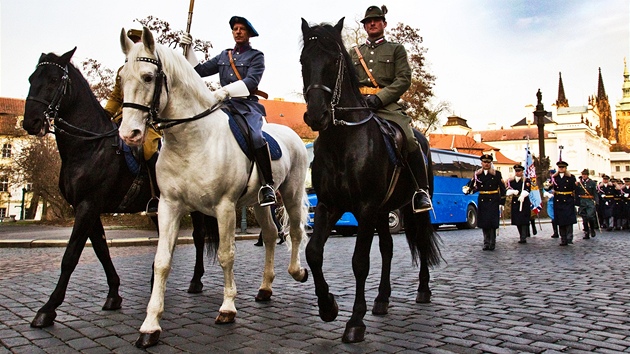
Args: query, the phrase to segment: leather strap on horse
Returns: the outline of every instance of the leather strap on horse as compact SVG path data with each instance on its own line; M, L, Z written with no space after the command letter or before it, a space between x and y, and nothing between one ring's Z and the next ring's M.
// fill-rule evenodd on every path
M242 78L235 65L234 62L232 54L232 50L228 50L228 55L230 64L237 78L237 79L242 80ZM268 99L268 94L263 91L259 90L257 90L253 92L253 93L266 99Z
M357 47L355 46L354 48L356 53L357 53L359 60L375 89L377 89L377 90L374 94L379 91L380 91L380 87L371 73L365 62L364 58Z

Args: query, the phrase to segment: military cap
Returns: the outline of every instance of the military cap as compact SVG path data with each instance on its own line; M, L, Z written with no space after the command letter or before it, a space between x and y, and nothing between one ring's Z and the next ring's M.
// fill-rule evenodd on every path
M555 164L559 167L567 167L568 165L569 164L565 161L561 161L563 160L559 161Z
M519 164L515 164L513 167L513 168L515 171L516 172L523 171L524 169L524 167L523 166Z
M493 156L490 154L482 154L484 155L480 156L480 160L484 162L489 162L493 161Z
M587 169L583 169L585 170L581 171L581 174L584 175L589 175L590 173L591 172Z
M610 179L610 177L608 175L604 174L602 175L602 179Z
M127 31L127 35L132 41L137 42L141 40L142 34L142 30L134 29L130 29Z
M233 16L229 21L230 28L233 29L234 25L238 23L245 25L248 30L250 37L256 37L259 35L252 25L246 18L239 16Z
M379 8L378 6L371 6L366 10L364 18L359 22L364 23L368 20L374 18L382 18L384 22L385 20L385 14L387 14L387 8L384 4L383 6Z
M625 182L630 182L630 178L628 177L624 177L623 180Z

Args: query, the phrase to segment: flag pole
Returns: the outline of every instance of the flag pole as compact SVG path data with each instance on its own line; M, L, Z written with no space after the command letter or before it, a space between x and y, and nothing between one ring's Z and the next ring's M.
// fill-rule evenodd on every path
M191 25L192 21L193 12L194 4L194 0L190 0L189 7L188 17L187 21L186 32L188 34L190 34ZM188 46L184 46L183 51L185 57L190 46L186 45Z

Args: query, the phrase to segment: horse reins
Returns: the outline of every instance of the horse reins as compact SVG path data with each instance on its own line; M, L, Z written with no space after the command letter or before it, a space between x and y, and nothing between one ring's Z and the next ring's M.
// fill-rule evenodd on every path
M339 111L343 112L348 111L357 111L372 110L368 107L342 107L338 106L341 95L341 87L343 82L343 78L345 74L345 59L340 47L339 57L337 60L337 77L335 83L334 89L330 89L328 86L321 84L310 84L304 91L304 96L307 100L308 93L313 89L320 89L331 94L330 110L331 112L333 125L338 126L353 126L362 125L374 117L374 113L372 112L365 118L357 122L351 122L335 118L335 112ZM308 40L318 40L317 36L308 38Z
M167 81L167 77L162 68L162 64L159 58L155 59L146 57L137 57L135 61L147 62L156 65L157 71L155 81L155 87L151 104L151 106L147 106L131 102L124 102L122 105L123 108L127 107L140 110L149 114L148 124L156 130L162 130L170 128L177 125L197 120L210 114L219 109L222 105L216 105L190 118L176 119L167 119L159 118L158 114L160 99L163 85L166 89L167 95L169 91Z
M38 63L37 67L44 65L52 65L60 68L63 72L60 82L56 89L50 102L47 101L38 97L28 96L26 100L34 101L46 105L47 107L43 113L46 119L44 121L48 128L48 130L54 134L60 133L64 133L68 135L86 140L94 140L117 135L118 128L116 128L104 133L96 133L85 130L70 123L59 117L59 111L62 99L68 91L71 80L69 76L69 72L67 64L65 67L53 62L46 61ZM88 135L86 136L73 134L63 129L59 125L60 123L64 125L68 128L73 129L79 132Z

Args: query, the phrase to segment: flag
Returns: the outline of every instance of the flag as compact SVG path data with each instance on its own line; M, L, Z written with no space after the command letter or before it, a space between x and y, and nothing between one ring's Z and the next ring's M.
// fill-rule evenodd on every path
M531 184L531 191L529 195L531 208L537 215L542 209L542 200L540 192L537 183L536 169L535 168L529 146L529 140L526 149L526 155L525 164L526 162L525 171L525 177L530 178Z

